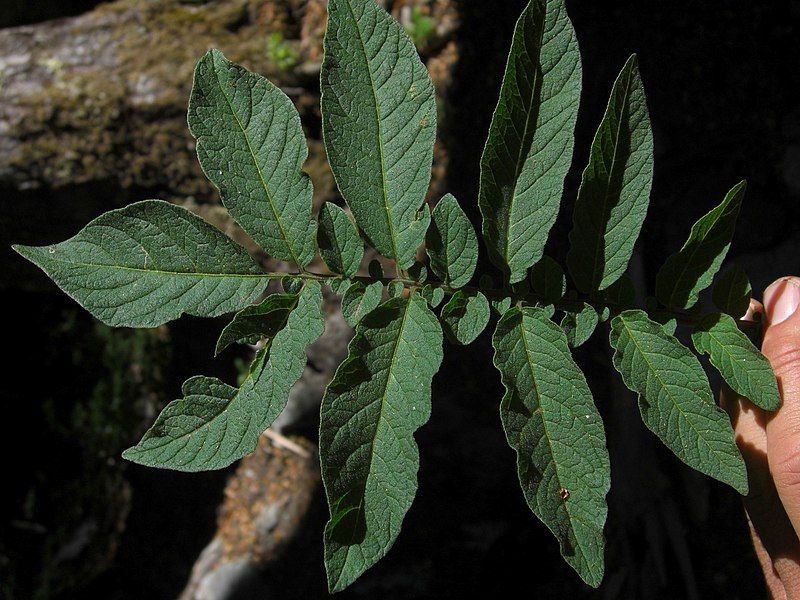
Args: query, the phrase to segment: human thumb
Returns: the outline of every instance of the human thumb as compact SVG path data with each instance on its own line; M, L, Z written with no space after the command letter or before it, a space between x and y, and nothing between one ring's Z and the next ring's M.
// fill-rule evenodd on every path
M771 363L776 376L783 403L767 422L767 449L769 466L777 491L796 532L800 532L800 309L800 277L785 277L771 284L764 292L765 329L762 350Z

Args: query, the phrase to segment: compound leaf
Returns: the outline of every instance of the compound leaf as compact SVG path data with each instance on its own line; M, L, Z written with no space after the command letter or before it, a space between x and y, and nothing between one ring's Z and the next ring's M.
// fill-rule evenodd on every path
M608 106L592 144L589 162L584 171L573 214L573 228L569 235L571 245L567 258L567 264L577 287L586 294L604 289L614 282L625 272L647 212L653 175L653 137L644 91L639 73L636 54L629 58L614 84Z
M430 266L434 273L450 286L456 288L464 286L473 276L478 257L478 246L476 234L468 218L453 195L447 193L436 205L432 213L432 221L426 235L426 247L430 260Z
M442 309L440 318L445 332L450 340L461 345L467 345L473 342L485 328L490 318L490 305L483 293L467 294L459 290L451 298Z
M328 5L328 26L324 41L324 55L321 74L321 104L324 139L331 168L339 188L351 210L356 222L378 252L397 261L401 269L413 264L416 249L422 242L430 220L430 212L423 203L430 179L436 128L436 106L432 82L411 41L398 23L372 0L329 0Z
M101 321L111 326L154 327L177 318L184 313L206 318L237 310L251 303L267 285L270 277L261 271L245 250L221 232L185 209L162 201L147 200L105 213L89 223L74 237L59 244L44 247L14 246L15 250L42 269L61 289Z
M286 316L285 325L257 355L244 381L237 389L215 378L200 376L189 378L182 386L183 397L168 404L138 444L122 453L124 458L143 465L185 471L198 471L224 468L255 449L258 439L285 407L290 389L301 375L306 365L305 348L323 334L324 320L320 310L321 290L317 282L309 282L296 298L296 307Z
M530 508L558 539L563 557L589 585L597 587L603 578L604 525L607 514L606 495L610 487L610 466L603 425L584 376L573 360L563 331L541 309L513 307L507 310L499 322L493 337L494 361L506 390L501 403L501 416L508 441L517 454L518 474L525 498Z
M697 351L708 355L711 362L731 388L738 394L747 398L760 408L771 411L780 407L781 400L775 376L769 361L753 344L744 332L739 330L735 320L728 315L719 313L705 315L696 326L692 334L692 341Z
M697 303L699 293L710 285L722 262L729 248L746 187L746 182L742 181L731 189L720 204L698 220L692 227L689 237L681 249L667 259L656 276L656 295L659 301L670 309L683 309L691 307Z
M349 325L355 326L363 316L367 314L378 306L381 300L382 294L382 286L381 282L375 282L368 285L358 281L351 284L344 293L341 302L341 309L343 316Z
M291 101L282 91L265 78L227 60L219 50L211 49L197 63L188 111L189 130L197 140L197 154L203 171L219 190L223 204L245 232L269 254L277 258L294 262L302 268L313 259L315 252L316 222L312 215L312 185L308 176L300 170L309 154L298 113Z
M748 277L742 268L734 265L725 272L715 284L712 293L712 301L719 310L738 319L745 315L749 307L752 291L752 287Z
M692 353L658 323L649 319L642 310L628 310L613 318L611 324L610 343L615 350L613 360L627 387L639 395L639 408L645 423L677 457L691 467L731 486L743 495L747 495L748 487L747 474L743 460L734 440L734 434L727 414L715 404L709 384L701 365Z
M402 521L416 494L419 455L413 434L430 416L431 381L442 361L442 333L437 319L417 293L408 298L391 298L362 319L349 346L347 359L340 365L324 396L321 410L320 453L323 477L331 515L325 530L325 561L330 592L342 590L386 554L398 535Z
M599 316L596 309L587 303L583 303L582 310L575 312L566 312L561 322L561 327L565 332L569 346L573 348L579 347L589 339L597 327L599 320Z
M318 245L321 256L328 267L333 272L346 275L350 277L356 273L360 266L363 257L364 249L363 244L354 225L343 209L327 201L320 211L319 216Z
M288 315L295 307L297 303L297 295L292 293L285 294L271 294L259 304L247 307L238 312L222 331L216 345L215 356L233 343L255 344L261 337L272 338L285 325Z
M574 131L581 91L581 63L577 40L563 0L531 0L517 22L498 103L493 116L488 137L481 161L479 204L483 219L483 235L492 262L509 274L511 284L523 280L528 268L540 259L549 232L556 218L574 147Z

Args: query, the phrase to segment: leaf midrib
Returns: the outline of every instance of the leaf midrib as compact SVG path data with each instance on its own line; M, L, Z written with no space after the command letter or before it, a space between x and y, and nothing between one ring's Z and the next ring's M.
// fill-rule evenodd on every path
M356 521L360 518L363 508L366 491L370 478L373 472L373 467L375 455L374 448L381 426L384 421L383 415L386 402L387 392L398 354L397 351L404 332L409 311L413 300L410 297L405 304L405 308L397 336L392 349L392 357L387 372L386 380L380 398L380 409L374 434L370 444L369 454L370 458L369 467L363 488L360 494L359 504L356 508ZM348 556L354 540L356 531L354 529L352 533L350 543L347 547L346 553ZM341 580L344 573L343 567L336 582L337 586Z
M302 269L304 266L298 258L293 246L289 239L284 226L281 213L276 209L272 195L266 181L257 157L252 146L250 139L245 128L233 106L231 101L227 94L218 72L214 56L211 57L211 65L215 79L232 115L241 131L246 143L249 154L252 159L260 180L261 184L285 245L290 254L293 261Z
M559 467L555 452L552 444L544 408L541 400L542 396L539 392L537 381L534 361L530 351L526 335L526 331L523 324L526 317L523 311L520 326L521 337L526 357L526 363L529 369L532 381L533 391L536 395L538 404L537 408L542 417L542 425L553 462L556 477L560 488L564 488L561 477L559 473ZM561 504L567 514L571 529L580 547L580 539L571 523L573 519L583 522L582 519L572 514L568 502L564 501ZM528 317L535 321L537 317ZM582 554L583 549L581 545Z
M190 272L169 271L139 268L120 265L87 263L68 260L62 260L48 256L47 259L50 262L79 267L87 267L99 269L111 269L157 275L183 277L233 278L242 279L264 279L269 280L285 276L285 274L258 273L250 274L224 273Z
M503 255L510 272L511 270L509 252L511 237L510 233L515 202L519 196L517 192L520 174L525 162L529 150L533 143L532 138L526 152L525 140L528 136L533 108L536 103L537 97L542 84L544 75L535 66L534 71L534 84L531 91L531 98L527 107L525 124L514 172L514 187L505 221L505 234L503 242ZM544 25L546 18L546 13L541 20L538 39L536 61L530 61L538 66L541 59L542 42L544 35ZM536 135L534 131L531 135Z
M152 446L141 452L156 450L170 445L175 442L191 436L211 426L215 421L223 416L236 402L244 392L244 388L247 383L253 379L256 370L263 370L265 364L269 359L272 342L270 339L269 344L264 348L261 361L256 367L249 370L245 378L237 389L235 394L227 403L224 408L215 415L211 420L204 422L201 426L179 436L170 438L162 444ZM283 330L291 314L297 307L302 290L296 297L296 300L292 309L286 311L286 316L280 330ZM221 383L225 383L215 378L207 378L210 379L215 379ZM180 399L185 401L186 397Z
M673 406L681 415L684 420L697 435L698 440L701 440L708 449L712 455L716 456L719 454L710 445L700 433L700 432L694 425L693 421L687 417L687 413L683 410L656 369L648 358L646 353L638 343L630 328L624 318L620 318L630 339L646 364L648 369L655 377L658 381L660 385L672 402ZM640 397L644 397L644 394L638 392Z
M609 195L619 148L619 141L626 107L631 94L630 87L633 70L633 65L629 71L628 71L623 99L614 139L614 148L611 161L611 165L608 171L608 176L602 198L602 215L601 222L605 222L605 217L607 212ZM601 242L605 242L605 233L598 230L596 241L595 251L593 255L592 278L590 285L591 288L599 287L605 274L601 272L598 278L598 262L600 254Z
M676 295L679 291L679 285L683 280L685 274L704 241L709 237L710 232L714 229L726 212L732 201L737 198L741 190L741 184L737 184L738 189L730 201L726 203L727 196L721 205L711 210L722 209L715 217L703 236L695 239L697 239L697 243L688 255L679 274L675 277L674 284L669 299L668 307L673 308L673 304ZM681 251L692 241L693 226L689 238L676 256L679 256ZM708 215L704 215L696 225ZM689 297L695 294L690 291Z
M370 91L373 98L375 110L375 119L377 131L379 158L381 167L380 172L384 207L387 217L387 224L392 246L393 257L399 263L401 259L398 252L398 247L392 210L386 185L385 151L383 144L383 130L381 120L381 110L376 91L376 87L366 47L359 24L350 0L344 1L355 24L358 39L362 50L367 73L370 81ZM380 15L376 15L376 30L378 21Z

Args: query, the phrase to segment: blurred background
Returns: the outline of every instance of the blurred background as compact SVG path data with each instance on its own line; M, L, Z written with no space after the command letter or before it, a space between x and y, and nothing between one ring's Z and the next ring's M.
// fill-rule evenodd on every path
M164 404L177 396L184 378L200 373L234 381L249 355L246 347L212 359L214 342L225 320L182 319L156 330L110 330L81 310L38 271L10 251L10 243L47 244L65 240L98 214L140 199L161 198L185 205L255 250L220 208L217 195L199 169L184 118L194 63L210 46L276 82L296 103L310 141L309 171L315 184L315 203L338 198L320 140L319 69L325 22L325 0L37 0L0 0L0 254L6 352L0 446L5 491L0 496L0 598L204 599L325 597L321 534L327 516L315 455L315 415L322 388L341 360L350 332L337 313L337 298L326 298L326 335L310 350L310 365L291 397L290 408L252 456L225 471L195 475L153 470L122 462L119 452L137 440ZM604 584L592 591L561 561L555 539L528 511L517 484L513 453L505 443L497 412L502 387L491 365L489 334L467 348L450 347L434 383L432 420L416 435L421 448L420 492L391 553L340 598L459 598L474 594L559 598L760 598L765 594L736 493L683 467L641 426L634 400L613 375L602 333L577 352L606 424L613 469ZM574 194L615 75L630 53L638 52L656 141L656 172L649 215L631 270L650 290L660 262L683 243L692 222L712 207L742 177L750 184L729 258L747 269L757 293L780 275L798 272L800 249L800 71L797 67L800 2L567 0L584 56L584 87L573 168L548 253L563 260ZM385 4L408 31L431 71L439 96L439 132L429 201L453 191L477 227L478 164L521 0L385 0ZM258 256L271 269L283 266Z

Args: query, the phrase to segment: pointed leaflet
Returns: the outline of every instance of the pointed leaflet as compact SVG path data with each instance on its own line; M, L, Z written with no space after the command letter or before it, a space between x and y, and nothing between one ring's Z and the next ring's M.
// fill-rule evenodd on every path
M629 58L615 82L605 114L593 141L589 162L584 172L573 214L573 228L569 235L571 245L567 259L569 269L578 288L586 293L604 289L614 282L625 272L647 212L653 175L653 138L645 96L638 68L636 54Z
M355 326L362 317L367 314L378 306L381 300L383 285L378 281L366 285L358 280L348 287L343 296L341 302L341 309L343 316L348 324Z
M501 403L501 415L508 442L517 453L518 476L528 505L559 540L563 557L589 585L597 587L603 578L603 529L607 513L606 495L610 486L610 466L603 425L584 377L572 358L563 332L540 308L513 308L507 310L497 326L493 339L495 351L494 364L500 372L506 392Z
M511 284L522 280L528 268L540 259L550 229L556 218L573 151L575 125L581 90L581 62L576 36L562 0L531 0L517 22L500 94L481 161L479 204L483 219L483 236L493 262L509 274Z
M490 305L484 294L479 292L468 295L459 289L451 298L442 309L440 318L445 332L450 340L461 345L467 345L473 342L485 329L490 317Z
M286 294L271 294L262 302L256 305L246 307L237 313L228 325L222 330L215 349L215 356L233 343L242 343L255 344L262 336L270 339L285 325L288 314L294 309L297 303L296 294L288 293Z
M665 262L656 276L656 295L659 301L670 309L680 309L692 307L698 301L698 294L710 285L729 248L746 187L746 182L742 181L731 189L720 204L698 220L692 227L689 237L679 252L670 256Z
M223 468L253 451L262 432L269 427L286 405L290 389L299 378L306 365L305 348L323 334L324 320L320 311L321 291L317 282L309 282L296 298L296 308L286 316L285 325L257 355L244 381L238 389L228 385L215 378L200 376L192 377L183 384L184 397L169 403L138 444L122 453L124 458L143 465L185 471L198 471Z
M765 410L776 410L780 405L781 401L775 376L769 361L751 342L745 334L738 328L735 320L726 314L713 313L705 316L696 326L692 334L692 341L697 351L708 355L711 362L734 391Z
M222 202L239 225L271 256L305 266L314 258L316 223L312 216L312 185L309 178L301 169L308 152L298 113L291 101L282 91L266 79L229 61L217 50L209 50L197 64L188 110L188 122L191 133L197 140L197 154L204 172L220 191Z
M456 288L464 286L472 278L477 263L478 253L477 237L469 220L453 195L447 193L436 205L432 213L432 221L426 235L426 249L430 259L430 266L434 273L450 286Z
M734 265L725 272L715 284L712 293L712 301L719 310L730 315L735 318L740 318L745 315L749 306L752 292L752 288L748 277L742 268Z
M324 138L330 165L339 188L351 210L356 222L378 252L397 261L401 269L413 264L416 249L423 240L430 218L424 199L429 184L436 131L436 107L432 82L411 41L398 23L372 0L330 0L328 4L329 19L324 42L324 56L321 73L321 104Z
M431 380L442 360L442 332L437 320L420 295L414 294L409 298L392 298L363 318L350 345L347 359L341 364L327 390L321 407L320 452L322 471L331 517L325 529L325 559L329 588L332 592L342 590L386 554L398 535L402 521L416 494L419 456L413 433L430 418Z
M740 453L734 441L734 434L727 414L715 404L707 378L697 358L675 338L640 310L628 310L615 317L611 323L610 343L615 350L613 361L628 388L639 394L639 407L645 423L675 455L691 467L731 486L745 496L748 489L747 473Z
M560 324L566 335L569 346L573 348L579 347L589 339L595 330L599 320L599 316L595 308L587 303L583 303L582 310L575 312L566 312Z
M364 251L363 244L355 227L348 216L341 208L327 201L320 211L319 216L318 245L321 256L330 270L336 273L353 276L360 266Z
M177 318L184 313L205 317L216 316L248 306L269 283L269 276L261 272L247 252L218 230L183 208L159 200L147 200L105 213L89 223L74 237L62 243L45 247L14 246L15 250L42 269L66 293L100 320L111 326L154 327Z

